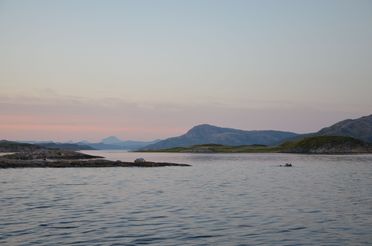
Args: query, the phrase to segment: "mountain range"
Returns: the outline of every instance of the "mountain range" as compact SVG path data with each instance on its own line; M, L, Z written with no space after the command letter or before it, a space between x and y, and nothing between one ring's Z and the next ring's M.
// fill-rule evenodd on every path
M204 124L193 127L187 132L181 136L169 138L144 147L143 150L155 150L179 147L186 147L203 144L218 144L230 146L251 145L255 144L272 146L277 145L291 139L301 139L310 136L346 136L362 140L369 143L372 143L372 115L368 115L357 119L349 119L341 121L333 125L326 127L315 133L303 134L299 134L292 132L275 131L271 130L267 131L247 131L229 128L225 128Z
M148 150L151 149L160 149L176 147L184 147L201 144L219 144L232 146L247 145L257 144L264 145L273 145L278 144L284 140L296 137L298 134L291 132L269 130L259 131L250 131L228 128L224 128L206 124L198 125L192 128L186 133L180 136L169 138L151 145L146 146L144 149Z
M35 144L43 148L55 148L75 150L104 149L147 150L155 150L179 147L189 147L194 145L215 144L230 146L256 145L275 146L290 140L296 140L298 141L307 137L324 136L341 136L350 137L361 140L367 143L372 143L372 115L361 117L357 119L349 119L338 122L328 127L323 128L317 132L305 134L299 134L292 132L269 130L265 130L249 131L215 126L207 124L198 125L193 127L183 135L175 137L168 138L164 140L144 141L134 141L130 140L124 141L114 136L107 137L96 143L86 141L63 143L29 141L25 143ZM39 148L31 145L23 145L17 146L14 142L4 141L0 145L3 150L7 149L12 151L18 148L22 149Z

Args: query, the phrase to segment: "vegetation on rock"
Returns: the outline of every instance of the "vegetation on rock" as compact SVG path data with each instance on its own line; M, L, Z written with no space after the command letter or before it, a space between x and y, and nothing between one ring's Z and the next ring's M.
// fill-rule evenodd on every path
M254 145L234 146L230 146L215 144L194 145L190 147L179 147L156 150L150 150L150 152L173 152L196 153L290 153L313 154L342 154L365 153L372 153L372 146L360 140L349 137L337 136L314 136L298 140L289 141L277 146Z

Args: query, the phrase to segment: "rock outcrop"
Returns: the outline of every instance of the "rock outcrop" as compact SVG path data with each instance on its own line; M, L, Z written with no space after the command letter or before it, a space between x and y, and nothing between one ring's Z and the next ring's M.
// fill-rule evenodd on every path
M154 162L148 161L138 162L134 162L112 161L103 159L103 157L89 155L73 151L63 150L47 150L43 149L39 150L26 152L21 152L5 155L0 157L0 168L57 168L88 167L92 168L95 167L153 167L176 166L191 166L187 164L182 164L162 162Z

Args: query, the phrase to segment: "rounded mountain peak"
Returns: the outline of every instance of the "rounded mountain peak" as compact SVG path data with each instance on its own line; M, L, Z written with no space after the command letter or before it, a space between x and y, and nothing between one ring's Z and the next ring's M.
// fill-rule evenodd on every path
M224 132L228 129L224 128L223 128L215 126L208 124L201 124L196 126L195 126L189 130L186 134L187 135L199 136L208 135Z
M101 143L108 144L118 144L122 142L123 141L118 138L114 136L110 136L108 137L107 137L101 140Z

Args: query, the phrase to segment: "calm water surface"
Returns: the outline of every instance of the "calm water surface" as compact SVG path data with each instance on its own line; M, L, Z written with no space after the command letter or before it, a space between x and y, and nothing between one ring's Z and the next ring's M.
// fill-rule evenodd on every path
M49 245L53 244L92 245L138 245L142 244L165 245L367 245L372 243L372 155L338 156L316 156L273 154L178 154L107 152L86 151L89 153L103 155L110 159L132 161L137 157L155 161L164 161L193 164L191 167L135 168L15 169L0 170L0 245ZM286 162L293 162L294 168L277 167Z

